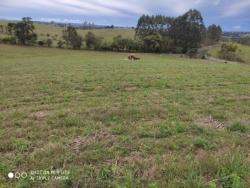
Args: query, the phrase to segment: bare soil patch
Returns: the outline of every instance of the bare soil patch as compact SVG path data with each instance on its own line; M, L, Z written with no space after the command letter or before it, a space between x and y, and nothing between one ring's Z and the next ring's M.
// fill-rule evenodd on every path
M77 152L79 152L79 151L82 146L86 146L90 144L95 142L99 142L103 140L108 140L113 139L114 135L111 135L110 133L102 131L101 131L99 132L98 132L88 135L84 137L78 136L69 143L68 146L73 150Z
M127 86L126 88L125 86L125 91L136 91L137 89L137 87L135 86Z
M196 121L197 124L203 127L215 129L224 129L225 127L225 125L221 122L215 119L211 116L207 116L209 117L203 117L197 120Z
M48 111L36 111L38 112L34 112L29 115L29 117L36 119L42 119L46 117L50 114Z

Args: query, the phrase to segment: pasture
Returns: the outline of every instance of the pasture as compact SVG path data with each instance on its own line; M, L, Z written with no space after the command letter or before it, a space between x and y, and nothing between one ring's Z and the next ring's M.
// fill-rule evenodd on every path
M250 66L244 64L226 65L203 60L199 60L180 58L169 55L137 54L142 59L135 62L127 60L127 54L122 53L62 50L50 48L20 47L16 46L0 45L0 187L6 188L17 187L46 187L50 188L61 187L169 187L174 188L184 187L188 188L213 187L250 187ZM45 180L15 179L11 180L7 178L8 172L30 172L34 170L49 170L51 169L62 169L70 171L69 180Z

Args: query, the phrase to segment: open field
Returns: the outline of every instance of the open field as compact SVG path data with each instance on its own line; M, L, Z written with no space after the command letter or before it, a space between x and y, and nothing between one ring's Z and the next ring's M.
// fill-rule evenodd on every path
M83 37L90 31L94 33L96 36L101 37L105 40L103 41L112 42L114 36L120 35L127 38L133 38L134 36L134 30L130 29L120 28L115 28L113 29L93 29L89 30L83 29L79 29L77 30L79 34ZM61 40L62 38L62 32L63 28L61 27L56 26L47 24L38 24L36 23L34 24L36 29L35 31L38 35L38 40L43 40L48 38L47 34L49 34L49 38L53 39L54 43L53 45L56 46L56 41ZM0 20L0 24L3 25L7 25L8 21L6 21ZM0 36L1 38L1 33Z
M135 62L126 61L127 54L119 53L79 51L0 45L0 187L12 188L43 187L49 188L64 187L147 187L194 188L217 187L250 187L250 66L244 64L228 65L201 60L185 59L167 55L139 54L142 60ZM7 176L8 172L30 172L34 170L49 170L52 169L62 169L70 171L69 180L61 181L51 180L38 180L34 181L27 179L9 180Z
M237 52L240 57L247 63L250 64L250 46L245 45L237 44L239 48L239 51ZM220 49L221 45L222 44L219 44L212 48L210 48L208 52L214 57L218 57L218 53Z

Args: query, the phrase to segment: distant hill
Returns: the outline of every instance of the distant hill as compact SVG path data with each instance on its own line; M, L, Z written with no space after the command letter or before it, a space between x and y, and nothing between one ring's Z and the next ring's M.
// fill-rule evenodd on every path
M250 32L223 32L223 37L234 38L239 38L243 36L250 36Z
M104 41L109 42L111 42L114 36L120 35L127 38L133 38L135 33L134 29L130 28L122 27L117 27L111 28L111 26L92 25L93 29L92 28L90 29L86 28L87 26L83 24L70 24L78 28L77 30L79 34L83 37L87 34L86 33L90 31L94 33L97 37L102 37ZM62 33L64 26L68 25L69 24L56 23L36 22L34 23L36 29L35 31L38 35L38 40L43 40L49 38L53 39L53 45L56 45L57 41L61 39L62 37ZM13 22L15 21L0 20L0 25L7 25L8 22ZM0 34L0 38L1 36L3 34Z

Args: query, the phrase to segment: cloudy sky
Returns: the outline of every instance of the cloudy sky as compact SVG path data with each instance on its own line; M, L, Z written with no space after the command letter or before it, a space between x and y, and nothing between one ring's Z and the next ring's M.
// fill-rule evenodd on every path
M0 18L11 19L19 19L25 16L29 16L36 20L47 21L78 22L89 21L94 22L97 24L113 24L123 26L135 26L138 18L141 14L162 14L170 16L177 16L192 8L195 8L201 11L203 15L205 24L208 25L213 23L221 25L225 31L250 31L250 0L153 0L155 1L149 0L0 0Z

